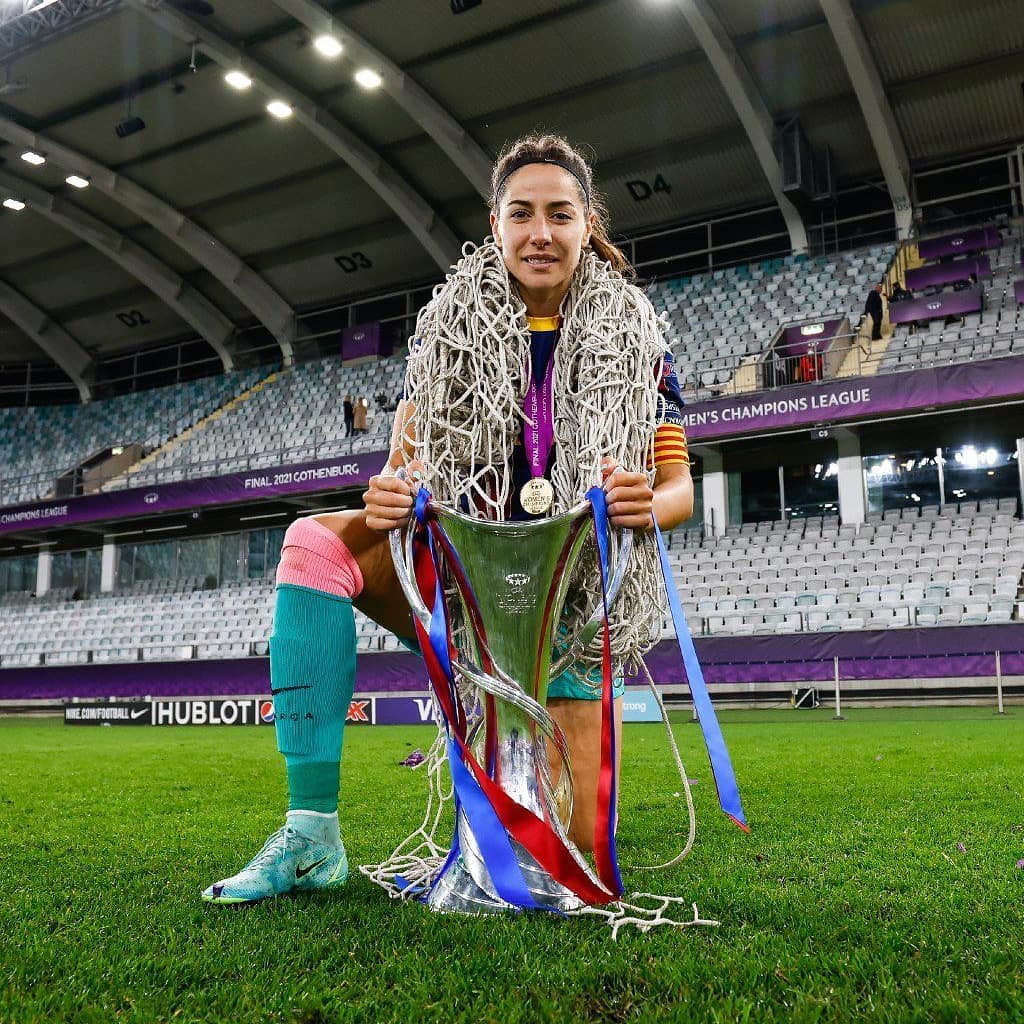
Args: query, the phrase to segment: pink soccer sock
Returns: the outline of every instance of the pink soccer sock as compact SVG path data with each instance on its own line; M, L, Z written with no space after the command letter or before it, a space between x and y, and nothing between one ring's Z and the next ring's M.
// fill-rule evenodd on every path
M363 577L357 561L345 543L331 530L311 517L304 517L293 522L286 531L276 578L278 584L290 584L317 590L341 597L356 598L363 589Z

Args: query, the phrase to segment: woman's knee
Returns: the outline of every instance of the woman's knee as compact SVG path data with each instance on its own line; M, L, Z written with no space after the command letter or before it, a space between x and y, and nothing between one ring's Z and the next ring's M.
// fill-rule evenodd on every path
M296 520L289 529L306 519L310 519L329 529L341 540L346 540L346 534L352 532L355 528L354 524L357 519L365 519L365 511L361 509L351 509L336 512L317 514Z
M294 585L322 591L336 596L352 598L358 595L363 587L362 573L357 561L346 544L335 532L315 517L307 516L296 520L286 529L275 579L279 585Z

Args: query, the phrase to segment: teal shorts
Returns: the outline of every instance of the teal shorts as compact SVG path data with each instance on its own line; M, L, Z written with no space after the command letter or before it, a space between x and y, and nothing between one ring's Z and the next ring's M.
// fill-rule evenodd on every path
M601 670L594 665L585 670L581 664L567 669L549 683L548 699L600 700L602 696L600 687L601 681ZM623 696L625 687L623 678L620 674L613 680L613 697L617 699ZM421 654L417 639L398 637L399 641L408 649L416 654Z
M601 700L601 695L602 670L596 666L586 668L578 663L564 671L549 683L548 698L590 700ZM623 696L625 687L622 675L617 675L613 681L612 694L615 699ZM578 673L584 677L580 680Z

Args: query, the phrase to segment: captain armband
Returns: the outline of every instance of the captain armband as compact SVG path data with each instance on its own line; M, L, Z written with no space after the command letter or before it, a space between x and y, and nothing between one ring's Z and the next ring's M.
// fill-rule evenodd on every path
M665 422L659 425L656 431L654 441L653 464L655 468L667 465L690 465L687 441L684 428L680 423Z

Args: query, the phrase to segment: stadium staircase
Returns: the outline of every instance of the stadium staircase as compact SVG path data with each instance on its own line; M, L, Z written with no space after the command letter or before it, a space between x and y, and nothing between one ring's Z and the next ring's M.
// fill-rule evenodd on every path
M896 326L877 367L878 373L899 372L924 366L946 365L1024 354L1024 316L1015 298L1014 283L1020 272L1022 243L1020 225L1007 222L998 225L1002 236L999 248L988 251L992 267L992 278L983 283L983 305L980 312L968 314L949 323L937 319L916 329L908 324ZM886 283L904 282L906 272L926 264L921 260L916 242L907 242L898 251Z
M207 415L129 467L125 472L114 477L103 486L103 490L121 489L131 486L131 478L162 457L167 455L238 406L247 401L278 379L282 371L274 371L267 376Z

